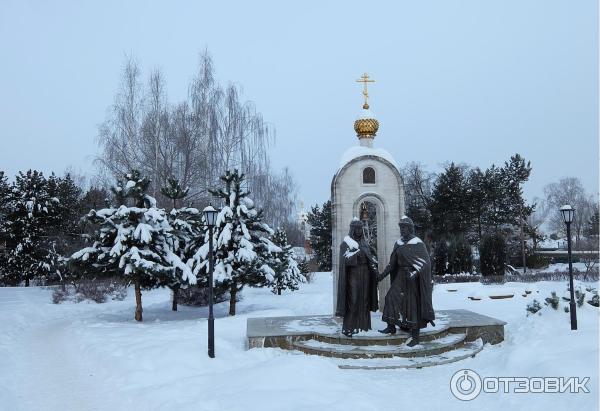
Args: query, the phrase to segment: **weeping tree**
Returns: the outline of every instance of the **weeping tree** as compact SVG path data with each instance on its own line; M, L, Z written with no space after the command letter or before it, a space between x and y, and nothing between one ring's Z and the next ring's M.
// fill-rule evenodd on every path
M219 177L227 171L235 168L246 175L246 183L253 194L254 199L265 207L265 219L273 224L282 225L289 219L293 211L297 186L288 169L277 173L271 167L268 152L275 140L274 130L269 126L253 103L243 100L239 86L232 84L224 87L215 81L213 63L209 53L201 54L197 75L191 81L187 100L172 104L166 99L166 80L159 70L152 71L147 80L143 80L139 64L131 56L124 64L118 93L106 119L99 128L98 141L102 152L97 160L101 168L116 178L135 168L143 174L151 177L156 184L150 182L149 191L161 203L174 200L156 186L172 176L178 176L180 186L189 188L186 200L204 205L209 202L209 188L219 185Z

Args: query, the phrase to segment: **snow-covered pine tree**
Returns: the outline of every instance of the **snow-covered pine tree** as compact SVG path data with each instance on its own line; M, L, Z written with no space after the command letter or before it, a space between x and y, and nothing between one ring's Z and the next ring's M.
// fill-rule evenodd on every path
M187 262L193 257L194 253L204 242L204 234L202 226L202 216L198 209L189 207L183 207L181 208L173 208L168 214L168 220L172 228L172 233L174 237L174 251L179 257L183 261ZM176 277L164 284L173 291L172 308L173 312L178 310L178 298L180 289L185 287L189 284L180 282Z
M10 195L10 186L4 172L0 170L0 245L4 246L0 250L0 285L7 285L12 282L7 278L8 274L6 270L7 260L7 255L4 250L8 235L7 230L7 221L8 207Z
M81 217L81 213L86 211L81 209L82 190L73 180L70 174L68 173L58 179L57 190L55 195L59 200L59 231L64 235L71 235L77 232L77 226Z
M168 219L173 231L176 243L176 247L174 251L182 261L188 261L193 255L193 251L202 245L203 241L199 243L199 240L203 240L203 235L201 214L196 208L186 207L176 208L177 200L185 199L190 188L182 189L178 180L174 178L170 178L167 183L166 187L161 188L161 193L173 201L173 208L168 214ZM172 290L172 310L177 312L178 306L178 299L179 291L183 284L175 279L165 284Z
M215 257L214 274L215 286L229 292L230 296L229 315L235 315L237 294L247 285L257 287L270 285L274 279L274 270L268 265L272 252L282 252L280 248L274 245L268 238L274 231L262 220L263 211L256 208L253 201L248 197L249 192L243 189L244 174L240 174L238 170L228 171L220 178L224 185L222 189L210 191L214 196L222 199L224 204L217 217L216 225L213 231L213 241ZM209 242L208 231L206 231L205 242L195 253L193 259L194 274L202 277L205 282L208 277L208 260Z
M184 189L182 188L178 179L172 177L167 180L167 185L161 189L161 193L168 198L172 200L173 204L173 209L175 209L177 205L177 201L186 197L189 191L189 186Z
M56 197L50 197L48 190L48 182L41 172L30 170L26 173L20 172L12 185L6 210L5 229L8 253L5 270L15 280L25 278L25 286L29 286L30 279L50 274L52 270L51 259L51 251L54 247L47 238L48 231L56 217L56 211L59 201Z
M11 190L9 185L8 180L3 171L0 171L0 243L4 243L6 234L5 227L6 220L8 212L8 205L9 203Z
M131 279L135 286L136 305L135 316L136 321L142 321L142 307L141 292L142 288L150 288L172 281L194 284L196 280L190 269L176 254L177 240L173 234L164 209L157 208L155 199L146 193L150 181L135 170L126 175L125 182L119 184L112 190L120 204L118 208L111 207L100 210L91 210L86 219L98 227L94 244L71 255L71 266L83 273L98 273L119 274Z
M278 295L281 295L282 290L288 289L293 291L298 289L298 284L305 281L304 276L295 260L295 256L291 246L288 242L286 232L282 228L278 228L275 232L271 241L283 251L273 253L270 265L274 272L274 279L272 285L272 292Z
M68 263L68 256L80 248L84 245L80 235L79 223L82 211L80 207L80 202L82 191L75 183L68 172L64 177L56 177L53 172L48 178L48 192L49 196L58 199L55 209L54 215L50 224L51 230L48 234L47 238L51 246L49 249L49 259L55 279L60 279L64 290L65 282L73 278L67 267Z

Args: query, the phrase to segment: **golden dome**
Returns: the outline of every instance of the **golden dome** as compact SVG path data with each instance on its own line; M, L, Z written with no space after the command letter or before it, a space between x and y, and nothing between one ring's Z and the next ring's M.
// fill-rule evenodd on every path
M375 119L373 115L369 110L369 105L365 103L361 114L358 119L354 123L354 129L356 132L358 137L361 138L365 137L368 138L373 138L376 134L378 130L379 126L379 122Z

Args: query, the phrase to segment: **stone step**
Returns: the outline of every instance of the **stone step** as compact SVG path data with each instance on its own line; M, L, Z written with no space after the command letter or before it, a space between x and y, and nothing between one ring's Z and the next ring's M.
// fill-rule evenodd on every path
M346 360L339 360L338 368L342 369L365 370L406 369L417 369L456 362L472 357L482 351L484 344L481 338L471 342L467 342L460 346L450 351L443 353L424 357L398 358L356 359L349 362Z
M410 333L399 331L394 335L386 335L379 333L375 330L372 330L367 333L360 333L350 338L339 332L334 334L320 333L315 333L312 339L322 342L331 344L352 345L366 346L369 345L401 345L410 337ZM449 332L449 326L447 326L433 328L429 327L421 331L420 336L420 341L431 341L446 336Z
M430 341L423 341L418 345L413 347L409 347L405 344L395 345L359 345L337 344L324 342L313 339L293 342L293 349L301 351L307 354L318 355L337 358L380 358L403 357L422 357L434 355L449 351L463 345L467 334L460 333L454 334L452 333Z

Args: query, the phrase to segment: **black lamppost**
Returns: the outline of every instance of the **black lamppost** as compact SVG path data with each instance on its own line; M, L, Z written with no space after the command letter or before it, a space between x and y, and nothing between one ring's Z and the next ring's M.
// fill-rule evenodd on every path
M567 228L568 259L569 263L570 292L570 308L571 330L577 330L577 323L576 308L574 292L573 275L572 267L571 246L571 235L570 226L574 219L575 209L568 205L563 205L560 209L562 216Z
M214 264L213 241L213 228L215 225L216 219L218 212L210 205L203 209L203 211L205 222L209 230L209 297L208 295L209 303L208 330L208 355L211 359L215 357L214 350L214 326L213 303L213 278Z

